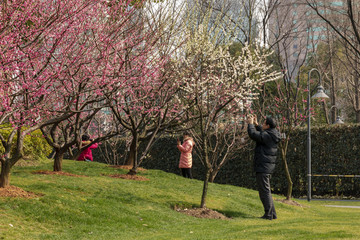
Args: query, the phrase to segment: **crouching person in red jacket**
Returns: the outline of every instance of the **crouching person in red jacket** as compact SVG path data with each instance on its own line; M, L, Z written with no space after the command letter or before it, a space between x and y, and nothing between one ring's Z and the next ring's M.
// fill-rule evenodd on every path
M93 161L92 149L94 149L98 147L98 144L96 143L94 143L82 151L80 155L77 160L80 161ZM88 145L91 143L91 140L89 136L88 135L84 135L83 134L82 139L81 147Z

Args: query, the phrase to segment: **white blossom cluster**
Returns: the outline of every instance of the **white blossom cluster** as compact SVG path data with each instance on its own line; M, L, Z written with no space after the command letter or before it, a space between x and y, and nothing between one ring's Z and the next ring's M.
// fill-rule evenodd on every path
M182 88L187 94L195 96L204 101L226 101L232 97L237 102L244 102L257 98L258 94L258 89L266 82L273 81L281 77L281 73L276 71L272 71L272 65L267 63L266 58L272 53L264 53L256 46L246 44L241 50L241 54L236 58L230 55L228 44L220 45L213 41L214 38L207 27L203 25L199 25L196 29L189 33L184 55L181 62L182 66L180 70L184 82Z

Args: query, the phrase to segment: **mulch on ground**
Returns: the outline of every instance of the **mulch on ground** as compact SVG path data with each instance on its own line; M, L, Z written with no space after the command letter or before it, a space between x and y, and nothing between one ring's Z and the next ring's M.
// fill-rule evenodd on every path
M173 208L178 212L184 213L184 214L195 217L199 218L216 219L226 220L230 219L232 219L225 216L225 215L214 210L213 210L206 208L181 208L176 206L176 207Z
M293 200L281 199L273 199L276 201L281 202L285 204L291 205L293 206L304 207L306 207Z
M5 188L0 188L0 197L10 197L27 198L34 198L42 196L41 194L37 194L30 192L24 190L18 187L10 185L11 186L9 186Z
M123 169L130 170L134 167L131 165L110 165L109 167L115 168L118 169ZM138 166L137 170L142 172L146 171L146 169L139 167Z
M30 192L24 190L18 187L9 185L11 186L9 186L5 188L0 188L0 197L7 197L26 198L36 198L44 195L40 194L37 194ZM56 171L40 170L39 170L31 172L34 174L57 175L60 175L76 177L88 177L83 175L78 175L70 173L60 171L54 172Z
M108 177L126 179L130 180L143 181L149 181L149 179L145 177L137 175L138 174L103 174L103 176L108 176ZM123 169L131 171L130 170L134 167L131 165L110 165L109 167L117 169ZM137 169L138 172L145 172L146 170L146 169L139 167Z
M107 177L117 178L133 180L140 181L149 181L149 179L145 177L137 175L125 174L103 174L103 176L109 176Z
M42 170L39 170L31 172L34 174L54 175L61 175L65 176L80 177L89 177L84 175L80 175L64 172L60 171L56 171Z

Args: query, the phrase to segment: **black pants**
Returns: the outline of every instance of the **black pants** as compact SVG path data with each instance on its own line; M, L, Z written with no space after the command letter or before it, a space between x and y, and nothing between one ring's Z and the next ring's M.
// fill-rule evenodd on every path
M183 177L192 179L193 177L192 178L191 168L181 168L182 175Z
M276 219L277 217L272 197L271 193L270 182L271 175L266 173L256 173L256 177L258 188L260 199L263 205L265 213L263 217L269 219Z

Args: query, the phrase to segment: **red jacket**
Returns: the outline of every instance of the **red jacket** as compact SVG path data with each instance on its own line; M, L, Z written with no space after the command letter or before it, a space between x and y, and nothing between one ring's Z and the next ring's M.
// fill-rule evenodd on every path
M98 147L98 144L96 143L94 144L93 144L89 147L83 150L77 160L80 161L85 161L85 159L87 159L93 161L93 158L91 149L94 149ZM89 143L91 141L84 141L83 140L82 145L85 145Z

